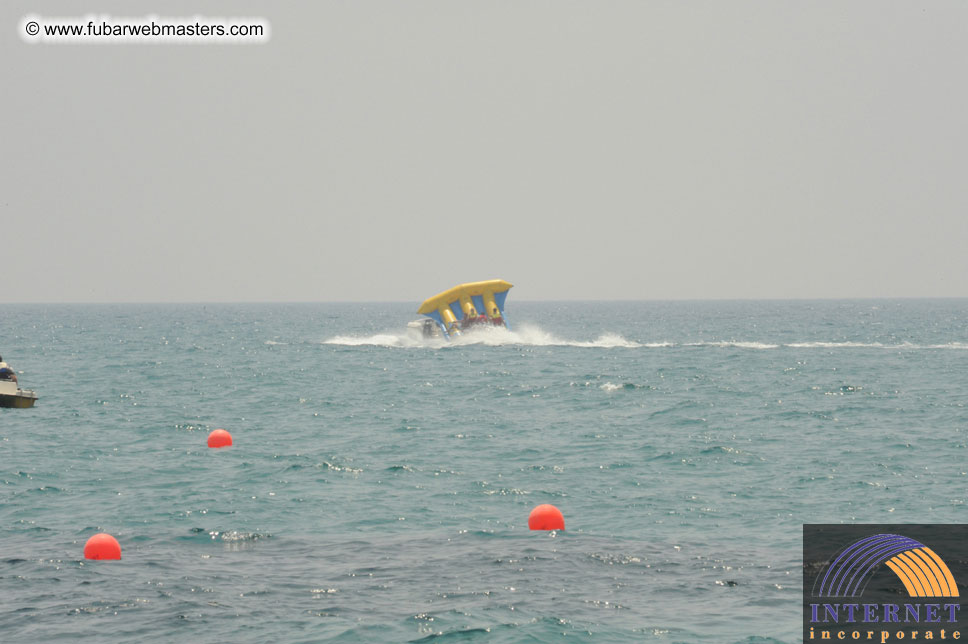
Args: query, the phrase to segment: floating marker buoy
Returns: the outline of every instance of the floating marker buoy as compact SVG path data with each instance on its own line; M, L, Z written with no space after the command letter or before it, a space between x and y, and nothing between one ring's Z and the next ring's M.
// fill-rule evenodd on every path
M530 530L565 530L564 518L560 510L555 506L548 504L543 504L534 508L529 515L528 523Z
M209 448L219 448L233 445L232 437L230 433L223 429L217 429L212 431L208 437L207 444Z
M94 560L121 560L121 548L119 542L111 535L104 533L99 533L89 538L84 547L84 558Z

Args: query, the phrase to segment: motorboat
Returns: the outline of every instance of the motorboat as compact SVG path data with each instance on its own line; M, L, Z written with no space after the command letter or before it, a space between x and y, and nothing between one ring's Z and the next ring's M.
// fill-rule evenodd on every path
M24 390L19 388L17 375L9 365L0 357L0 407L13 408L28 408L33 406L38 397L32 390Z
M0 380L0 407L7 408L27 408L32 407L38 398L35 392L31 390L20 389L16 381L10 380Z
M415 332L424 338L443 338L444 336L443 332L436 323L431 319L425 318L423 319L415 320L408 323L408 329Z

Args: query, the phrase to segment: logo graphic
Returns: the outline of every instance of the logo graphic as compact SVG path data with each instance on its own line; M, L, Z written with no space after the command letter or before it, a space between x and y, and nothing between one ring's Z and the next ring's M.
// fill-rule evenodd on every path
M958 597L959 593L954 578L947 565L935 552L917 540L896 534L877 534L859 540L843 549L817 578L813 593L814 597L858 597L862 595L868 582L880 565L884 564L897 575L910 597Z
M968 579L968 524L898 524L876 525L850 524L804 524L803 529L803 642L852 641L907 644L962 639L962 634L968 635L968 624L962 624L960 596L966 592L964 584Z

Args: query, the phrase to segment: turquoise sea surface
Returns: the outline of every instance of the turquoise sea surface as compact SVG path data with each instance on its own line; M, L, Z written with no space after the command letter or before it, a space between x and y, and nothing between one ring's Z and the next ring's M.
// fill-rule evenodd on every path
M801 636L801 533L804 522L965 523L968 477L968 300L539 303L517 302L511 294L506 308L513 331L491 330L449 343L407 335L413 304L5 305L0 310L0 354L41 398L33 410L0 409L0 634L9 642L629 642L797 642ZM85 561L82 552L86 539L101 530L118 537L122 561ZM530 532L527 514L541 503L553 503L565 513L566 531ZM217 427L233 433L233 447L209 450L205 437Z

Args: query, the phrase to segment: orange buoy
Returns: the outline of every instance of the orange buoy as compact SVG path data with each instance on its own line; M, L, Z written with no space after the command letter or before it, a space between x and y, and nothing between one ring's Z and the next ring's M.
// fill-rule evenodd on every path
M121 560L121 548L119 542L111 535L104 533L99 533L89 538L84 547L84 558L94 560Z
M565 530L564 518L560 510L555 506L548 504L543 504L534 508L531 512L528 519L528 525L531 530Z
M232 437L230 433L223 429L217 429L212 431L208 437L207 444L209 448L219 448L233 445Z

